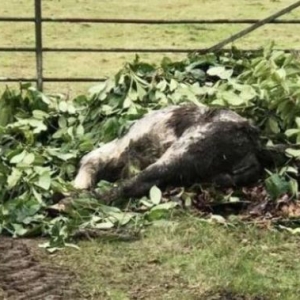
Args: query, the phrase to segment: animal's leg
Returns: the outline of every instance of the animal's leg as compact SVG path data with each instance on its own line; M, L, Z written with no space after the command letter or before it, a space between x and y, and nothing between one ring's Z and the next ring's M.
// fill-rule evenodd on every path
M205 165L202 171L200 170L193 172L193 164L196 160L186 155L179 157L175 157L170 160L169 157L163 157L130 180L124 182L119 189L115 196L128 197L139 197L145 195L150 190L153 185L157 185L159 187L163 187L171 183L186 184L191 184L193 181L197 181L197 173L203 172L204 176L206 172L206 167ZM220 174L212 178L207 177L208 182L214 183L221 187L240 186L254 182L257 180L261 171L261 167L255 155L250 153L233 166L232 170L228 170L228 173ZM191 173L186 173L185 170L190 170Z
M151 187L155 185L159 187L163 187L171 183L180 182L180 177L182 176L183 168L183 164L186 163L184 157L175 153L170 158L170 149L163 156L154 163L129 180L125 180L119 187L115 188L101 196L100 194L99 197L101 199L110 202L123 197L127 198L130 197L139 197L147 194Z
M112 157L118 159L119 156L117 152L118 149L116 140L115 140L99 148L92 151L86 155L81 159L80 166L78 173L74 181L74 187L78 189L88 189L94 186L98 179L98 175L105 167L109 161ZM104 179L106 178L101 178Z
M232 176L234 184L238 186L251 183L256 181L258 178L262 170L261 164L259 162L257 158L253 153L249 153L248 155L243 158L240 162L233 167Z
M88 189L94 185L94 182L96 175L101 159L101 148L94 150L82 158L81 162L80 163L80 167L77 175L74 181L74 187L78 189Z

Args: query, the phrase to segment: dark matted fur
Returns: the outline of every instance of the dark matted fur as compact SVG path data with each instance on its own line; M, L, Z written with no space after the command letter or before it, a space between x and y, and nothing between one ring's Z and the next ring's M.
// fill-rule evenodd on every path
M222 186L246 185L255 181L259 178L262 167L259 160L260 148L257 129L250 125L248 121L230 110L200 107L193 105L186 106L174 106L150 113L135 123L124 137L115 140L89 153L82 159L80 168L75 181L75 187L82 189L93 188L96 183L102 179L114 182L121 179L119 186L111 191L107 196L111 200L118 197L133 197L145 195L154 184L162 188L170 185L174 186L178 185L184 186L200 182L212 183ZM131 175L129 170L132 165L141 171L136 175Z

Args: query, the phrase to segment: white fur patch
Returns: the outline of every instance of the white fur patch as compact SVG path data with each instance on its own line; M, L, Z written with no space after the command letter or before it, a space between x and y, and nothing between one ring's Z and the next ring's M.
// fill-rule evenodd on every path
M231 111L222 110L218 116L217 115L217 119L218 121L227 122L245 122L246 120L246 119Z
M83 167L82 169L81 167L74 181L74 185L73 183L74 188L79 189L87 189L91 187L93 183L93 181L91 173Z
M183 156L191 145L204 139L211 128L211 123L209 123L204 125L198 126L194 126L186 130L183 136L182 136L175 142L172 145L164 154L159 160L158 163L165 164L169 163L170 162L176 158Z

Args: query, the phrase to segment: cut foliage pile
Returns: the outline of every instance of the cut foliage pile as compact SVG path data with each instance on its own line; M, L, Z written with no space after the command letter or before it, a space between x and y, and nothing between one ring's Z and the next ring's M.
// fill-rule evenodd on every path
M78 231L86 228L107 229L117 226L130 225L136 228L167 216L173 207L182 203L187 207L196 201L197 207L203 207L203 203L229 203L252 199L249 194L238 191L228 191L210 197L211 191L199 186L192 190L181 189L174 194L171 190L163 195L158 188L153 187L148 198L137 199L131 202L125 207L109 207L83 193L71 203L64 213L53 216L50 207L54 204L53 199L55 194L72 190L70 183L74 178L79 160L84 154L98 146L124 133L135 120L152 110L175 104L190 102L200 105L229 107L250 120L260 128L263 143L270 145L279 143L294 146L300 142L300 63L295 55L273 50L269 47L260 53L241 53L234 49L229 53L221 55L192 55L183 61L173 62L167 58L163 58L160 67L140 62L138 58L132 63L128 63L112 78L92 88L88 96L82 95L70 100L61 95L45 95L26 83L21 86L19 91L7 89L1 97L0 106L0 233L21 236L46 235L52 238L46 246L57 247L63 246ZM267 170L264 185L265 196L256 201L280 201L284 198L287 203L296 205L298 196L298 175L297 160L300 156L300 151L295 147L286 149L286 165L277 170ZM100 181L98 189L108 188L110 183Z

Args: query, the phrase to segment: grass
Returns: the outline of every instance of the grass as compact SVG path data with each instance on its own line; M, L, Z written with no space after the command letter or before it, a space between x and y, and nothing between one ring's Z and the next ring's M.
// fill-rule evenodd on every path
M79 275L82 298L93 299L219 299L275 299L286 300L299 299L300 256L298 252L300 241L299 237L258 228L254 226L240 226L233 228L226 228L201 222L198 218L187 216L165 227L153 227L146 230L142 239L134 242L123 242L116 240L102 239L80 242L81 251L67 250L59 253L52 257L52 261L71 268ZM227 295L227 298L218 298L217 295Z
M201 48L209 46L229 36L248 25L145 25L109 24L77 24L45 23L44 28L44 47L50 47L142 47L161 48L165 47L182 48ZM43 0L43 16L48 17L135 18L174 19L251 18L262 18L292 3L291 0L266 1L230 0L223 1L217 0L212 1L178 0L159 1L161 0L141 1L137 0L121 1L68 0L60 1ZM46 53L44 59L44 75L48 77L94 77L110 76L120 69L125 62L133 59L134 54L112 53ZM271 40L275 41L278 47L289 48L297 48L299 41L299 25L267 25L235 43L236 46L247 48L255 48L263 46ZM12 77L17 76L24 76L29 77L35 75L35 60L33 54L23 53L1 53L0 62L0 76ZM0 35L1 46L34 46L34 25L27 23L0 23ZM28 17L33 16L34 12L32 1L20 0L2 0L0 8L0 16L19 16ZM92 84L56 83L46 83L46 91L69 93L73 95L79 92L84 92ZM143 59L153 62L159 62L164 54L140 54ZM300 18L300 9L299 8L283 18ZM185 54L166 54L177 59L183 58Z
M124 242L117 240L100 239L80 242L81 251L67 249L48 258L55 263L69 266L79 275L78 284L84 297L94 299L217 299L217 294L227 293L228 297L222 299L234 299L233 295L244 295L250 299L257 297L269 299L299 299L300 257L299 252L300 238L286 234L248 226L229 228L206 224L190 216L177 220L177 224L169 227L153 227L146 230L142 239L134 242ZM294 2L290 0L273 1L195 0L153 0L149 1L131 0L126 1L108 0L99 1L85 0L69 0L59 1L43 0L43 16L70 17L142 18L182 19L219 18L262 18ZM245 27L247 25L180 25L168 26L85 24L44 24L44 46L63 47L147 47L202 48L213 44ZM132 59L135 55L118 53L112 54L59 54L44 54L44 76L96 77L113 75L127 61ZM238 47L253 48L262 46L274 39L278 47L290 48L299 46L299 25L268 25L236 43ZM33 55L21 53L0 53L0 77L27 76L35 76L35 59ZM1 46L34 46L34 26L29 24L0 23L0 36ZM23 0L1 0L0 16L33 16L33 1ZM46 85L46 91L75 94L85 91L92 84L50 83ZM164 54L142 54L142 58L152 62L159 62ZM300 18L299 9L285 17ZM167 55L180 60L185 55ZM5 84L0 83L0 90L4 88Z

